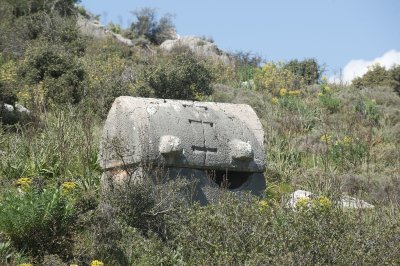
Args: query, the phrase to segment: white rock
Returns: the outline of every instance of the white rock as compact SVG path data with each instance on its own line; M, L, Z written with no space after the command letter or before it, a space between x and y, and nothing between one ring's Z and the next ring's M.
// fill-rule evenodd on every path
M22 114L22 113L26 114L30 114L30 110L29 110L23 106L19 104L15 104L15 107L16 111Z
M4 109L9 112L13 112L14 111L14 107L12 105L8 104L3 104Z
M340 203L343 208L352 209L363 209L374 208L374 205L368 203L364 201L353 197L347 196L343 196L341 199Z
M363 209L374 208L374 205L368 203L362 200L353 197L347 196L342 196L338 202L336 203L340 206L345 209ZM298 190L290 194L289 200L287 204L288 207L295 208L299 200L302 199L306 198L311 200L312 199L316 197L316 195L311 192L303 190Z

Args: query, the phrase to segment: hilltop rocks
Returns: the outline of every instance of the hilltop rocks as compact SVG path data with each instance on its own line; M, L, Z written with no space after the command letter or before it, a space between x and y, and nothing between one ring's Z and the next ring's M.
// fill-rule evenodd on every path
M77 22L78 26L78 27L81 33L84 35L99 39L112 38L125 45L130 46L128 47L134 46L134 43L129 39L125 38L119 34L117 34L109 30L106 26L102 25L99 21L93 18L89 17L85 17L79 14Z
M176 48L181 47L187 47L196 55L228 64L231 62L227 54L220 50L215 43L212 42L199 37L193 36L183 36L176 39L164 41L160 46L161 49L165 51L170 51Z
M342 196L338 202L336 203L340 206L345 209L365 209L374 208L374 205L368 203L362 200L348 196ZM309 200L311 200L317 197L316 195L311 192L303 190L297 190L290 195L288 203L287 202L288 207L295 208L298 203L300 200L305 198Z

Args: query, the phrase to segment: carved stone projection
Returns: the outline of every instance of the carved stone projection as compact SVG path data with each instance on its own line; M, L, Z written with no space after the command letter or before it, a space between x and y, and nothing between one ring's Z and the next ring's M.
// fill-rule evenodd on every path
M104 126L100 154L102 167L110 180L120 182L128 178L127 169L133 169L134 175L137 179L138 171L143 164L162 167L167 170L170 177L183 177L196 181L196 186L194 198L203 203L213 202L221 187L226 188L237 194L247 190L258 196L263 192L266 186L263 173L265 169L264 134L261 123L254 111L250 106L242 104L233 104L129 97L123 96L116 99L112 106Z

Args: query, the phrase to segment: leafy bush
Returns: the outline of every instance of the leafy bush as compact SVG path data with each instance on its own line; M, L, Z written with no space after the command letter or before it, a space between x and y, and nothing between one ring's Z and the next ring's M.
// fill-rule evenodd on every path
M301 61L296 60L291 60L285 64L284 68L290 71L297 77L303 81L306 85L310 85L318 83L320 80L323 70L319 64L317 63L316 59L310 58L312 59L305 59Z
M171 242L179 250L184 262L189 264L226 265L322 265L330 264L337 265L371 264L384 262L393 263L398 261L396 248L399 235L399 222L391 219L389 213L384 211L361 212L345 211L335 206L329 198L321 196L300 208L293 210L280 206L269 206L252 198L243 197L239 199L226 195L220 204L202 207L196 206L188 210L182 221L176 224L175 236ZM387 247L391 250L385 256L375 257ZM381 232L372 229L380 225L385 229Z
M341 103L339 99L333 96L332 93L331 89L326 82L326 79L320 86L320 90L321 90L317 95L321 104L331 113L334 113L338 111Z
M46 0L23 0L19 1L5 0L13 7L13 13L16 17L30 15L28 14L36 13L42 11L50 12L55 11L59 12L61 15L65 16L74 14L75 10L74 4L80 1L78 0L67 0L63 1L51 0L50 1Z
M16 68L17 70L16 62L12 60L6 60L3 55L4 54L0 53L0 108L3 103L11 104L9 105L14 105L17 100L17 98L16 94L14 90L16 82Z
M134 84L137 78L135 69L131 62L127 58L130 52L128 49L123 49L120 44L110 41L106 41L100 42L96 41L88 46L88 52L91 52L83 58L83 62L85 73L86 88L85 101L86 108L91 110L102 117L106 117L107 114L115 98L122 95L127 96L135 94Z
M69 48L67 49L75 54L82 53L84 48L84 44L77 27L75 13L74 0L62 1L50 0L52 1L34 0L11 1L7 0L0 3L0 9L2 13L0 16L0 32L3 32L0 36L0 49L8 54L19 57L23 56L26 49L30 45L29 41L36 40L41 38L46 40L51 43L56 43L61 46Z
M108 29L114 33L119 34L123 33L122 32L120 25L112 23L109 23L107 27Z
M85 73L83 68L76 57L61 47L44 42L39 42L37 45L31 48L26 52L24 64L21 69L22 74L31 86L35 86L42 87L44 96L44 104L47 105L54 103L77 103L83 98L83 81L85 77Z
M399 92L400 77L400 66L396 66L388 70L384 67L378 64L375 64L369 68L367 72L361 77L356 78L351 82L356 88L371 87L387 86L394 87L395 91Z
M0 217L0 229L12 242L14 246L21 250L26 250L35 255L43 255L46 253L67 255L71 247L68 238L70 234L70 228L74 214L73 204L57 189L47 189L43 191L38 191L33 189L23 193L8 192L3 196L0 205L0 211L2 214Z
M245 81L252 80L257 69L262 61L261 57L256 55L254 55L249 52L246 52L240 51L229 55L233 58L236 70L237 70L240 80L240 81L244 82Z
M103 200L99 207L95 221L94 228L96 237L94 245L95 255L114 265L128 265L141 264L137 261L148 260L166 260L160 258L148 257L149 254L160 256L159 252L164 249L170 249L162 244L160 240L169 238L170 234L169 229L169 224L171 220L175 220L179 215L180 208L189 202L184 193L188 193L191 184L185 180L169 180L156 170L152 169L139 177L142 180L134 180L133 175L131 180L124 183L114 184L112 180L102 180L105 182L110 182L108 189L103 189ZM146 255L140 252L143 241L148 245L157 245L159 250L155 250ZM149 241L145 240L147 237Z
M200 100L204 97L212 94L212 88L211 83L213 79L211 74L200 60L198 60L192 53L187 53L183 54L179 54L167 57L165 61L160 62L151 72L151 74L148 78L148 85L153 91L155 97L162 98L181 99L196 100Z
M265 64L262 68L257 70L255 74L255 80L257 85L259 89L268 91L274 95L278 95L280 90L283 88L289 90L295 90L300 89L302 85L302 81L298 79L294 73L285 68L283 63L276 64L272 62L268 62L270 63Z
M391 78L391 85L398 94L399 96L400 94L400 65L398 65L390 70Z
M355 104L355 112L369 123L373 125L378 125L380 116L380 113L377 107L376 100L372 99L372 100L365 99L367 100L359 99Z

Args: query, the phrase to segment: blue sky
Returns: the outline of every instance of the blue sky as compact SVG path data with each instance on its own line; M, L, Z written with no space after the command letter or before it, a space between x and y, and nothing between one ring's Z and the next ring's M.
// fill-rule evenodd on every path
M92 13L101 15L101 21L104 25L111 21L126 27L132 22L134 16L129 12L145 7L157 8L159 16L170 12L175 15L174 22L179 35L195 35L211 37L220 48L227 51L248 51L274 61L315 57L322 64L326 64L328 76L347 68L348 74L363 73L368 65L378 62L389 67L395 63L400 64L400 0L277 0L273 1L265 0L248 0L244 1L210 0L195 1L185 0L82 0L81 4Z

